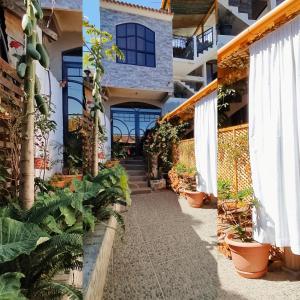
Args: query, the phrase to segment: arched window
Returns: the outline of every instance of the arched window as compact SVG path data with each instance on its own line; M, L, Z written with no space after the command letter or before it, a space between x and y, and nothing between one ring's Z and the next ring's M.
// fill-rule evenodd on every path
M152 67L156 67L155 54L155 32L142 25L134 23L127 23L123 24L117 25L116 30L116 36L117 46L121 49L125 56L125 60L124 61L117 59L118 64L119 63L143 66Z

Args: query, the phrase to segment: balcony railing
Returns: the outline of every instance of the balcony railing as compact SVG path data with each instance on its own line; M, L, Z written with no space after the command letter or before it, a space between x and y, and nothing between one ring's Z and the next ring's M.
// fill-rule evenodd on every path
M205 51L209 49L211 47L213 47L214 42L213 31L213 27L211 27L201 34L196 37L197 43L197 55L201 54Z
M194 41L193 37L191 37L175 36L177 35L173 36L173 56L177 58L187 59L192 60L194 59Z
M173 38L173 56L177 58L179 58L191 60L195 59L198 55L203 53L206 49L207 50L214 45L214 34L213 27L211 27L201 34L197 36L187 37L174 35Z

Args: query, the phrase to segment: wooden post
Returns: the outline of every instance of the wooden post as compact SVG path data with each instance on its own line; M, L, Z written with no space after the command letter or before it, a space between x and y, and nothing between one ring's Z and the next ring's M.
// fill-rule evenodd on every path
M234 159L234 184L235 192L237 195L238 189L238 162L236 156ZM234 143L236 147L236 128L233 129L233 133Z

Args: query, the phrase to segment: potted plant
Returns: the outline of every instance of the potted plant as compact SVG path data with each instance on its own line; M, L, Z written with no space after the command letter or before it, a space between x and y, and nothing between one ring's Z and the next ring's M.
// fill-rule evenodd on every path
M251 215L252 208L258 204L254 197L251 189L245 189L235 194L232 198L237 204L235 209L230 211L227 214L231 220L233 225L228 233L226 234L225 241L229 247L234 265L237 272L240 276L247 278L262 278L267 272L269 253L271 246L270 244L263 244L255 241L252 236Z
M53 187L59 188L63 188L67 185L66 184L64 180L63 175L59 174L55 174L51 179L50 181L50 185Z
M207 194L196 190L196 178L195 180L197 173L196 168L190 167L188 167L182 163L178 163L175 167L176 171L179 176L188 179L183 182L182 192L186 198L188 202L191 207L198 208L202 207L203 204L206 199L208 199Z

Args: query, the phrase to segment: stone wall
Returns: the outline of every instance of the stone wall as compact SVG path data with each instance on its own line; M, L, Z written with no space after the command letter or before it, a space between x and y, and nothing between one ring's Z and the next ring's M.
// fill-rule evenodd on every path
M101 26L102 30L109 32L113 35L113 42L116 43L115 37L116 35L116 25L124 23L137 23L147 27L155 32L156 68L134 65L120 64L113 61L105 61L104 66L106 74L103 79L103 86L116 87L133 88L171 92L173 91L173 68L172 63L173 59L172 40L172 21L167 21L144 16L101 8L100 14Z

